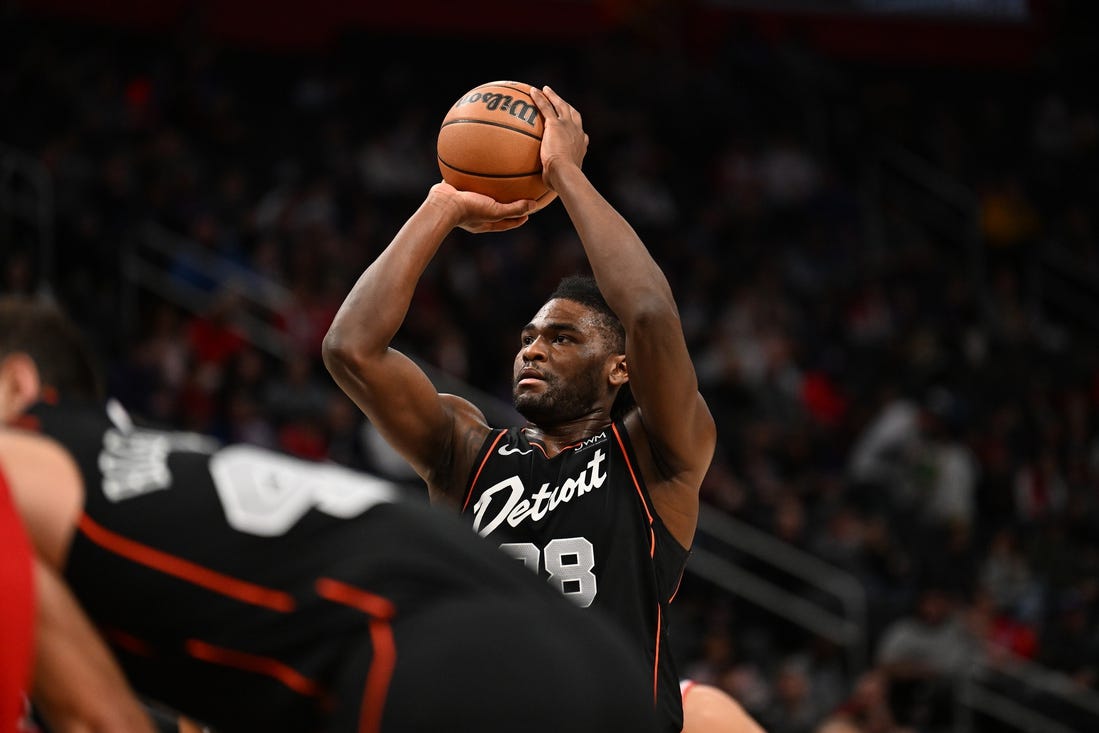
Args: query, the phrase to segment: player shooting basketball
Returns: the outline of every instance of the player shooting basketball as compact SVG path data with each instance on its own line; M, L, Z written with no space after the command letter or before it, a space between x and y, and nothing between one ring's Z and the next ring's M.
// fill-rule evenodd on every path
M479 533L538 572L576 602L616 619L632 638L651 681L655 708L664 731L680 731L683 719L679 680L668 646L667 608L677 589L694 536L699 505L698 492L716 445L715 424L699 390L669 283L635 232L590 182L581 166L589 144L580 113L548 87L530 92L546 122L540 153L545 184L558 195L578 234L595 278L568 278L521 330L514 363L514 403L527 422L521 429L490 427L481 409L456 395L440 394L416 363L389 347L409 309L420 276L451 231L458 228L475 233L506 230L525 224L536 205L528 200L503 205L485 196L437 183L383 253L365 271L344 302L325 340L324 359L336 381L426 482L432 499L456 505Z

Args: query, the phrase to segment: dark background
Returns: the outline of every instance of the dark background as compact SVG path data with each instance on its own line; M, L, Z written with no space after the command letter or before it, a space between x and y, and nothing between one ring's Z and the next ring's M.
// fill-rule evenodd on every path
M810 732L837 711L886 706L895 722L872 730L1019 730L956 701L957 669L939 669L925 685L893 681L876 697L865 690L880 674L879 640L930 591L945 592L964 638L988 658L985 686L1078 730L1092 730L1099 643L1096 621L1099 464L1099 284L1095 4L1082 2L627 2L623 0L515 2L76 2L55 0L0 5L0 292L46 293L65 304L102 354L109 391L143 418L370 470L419 486L377 441L319 364L320 340L347 290L438 178L433 140L445 110L463 91L494 78L551 84L582 112L592 142L584 168L642 235L673 283L704 392L718 421L721 444L702 493L707 507L850 574L867 594L863 661L759 602L689 573L677 601L674 634L684 674L725 686L774 733ZM450 387L491 399L489 412L508 420L507 385L517 333L560 276L585 265L560 206L550 206L525 228L497 237L452 236L425 276L399 341ZM838 607L811 583L702 533L698 545L829 611ZM1047 697L1037 679L1064 683L1070 697Z

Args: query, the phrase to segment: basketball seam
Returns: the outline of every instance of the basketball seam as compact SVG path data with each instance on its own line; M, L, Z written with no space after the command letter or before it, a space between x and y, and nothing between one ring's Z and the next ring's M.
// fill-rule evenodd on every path
M495 88L504 89L521 94L525 96L533 102L533 98L529 91L530 85L519 83L515 85L492 83L487 83L474 88L470 90L463 97L463 99L471 93L486 88ZM526 90L522 87L528 87Z
M439 162L451 170L462 174L480 178L491 179L515 179L533 176L541 176L542 170L536 170L524 173L493 174L468 170L454 166L440 156L437 156Z
M479 124L497 127L503 129L515 132L535 140L541 141L542 137L515 127L497 122L470 118L457 118L443 123L440 128L440 133L443 128L451 125L460 123L469 124Z

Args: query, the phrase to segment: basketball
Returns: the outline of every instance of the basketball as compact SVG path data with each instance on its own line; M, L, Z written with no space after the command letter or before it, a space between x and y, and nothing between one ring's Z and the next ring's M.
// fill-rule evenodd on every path
M543 130L543 118L529 93L531 85L513 81L495 81L480 85L464 93L451 107L442 120L437 143L438 164L444 180L459 190L478 192L503 203L524 199L543 200L544 204L553 199L542 180L540 149Z

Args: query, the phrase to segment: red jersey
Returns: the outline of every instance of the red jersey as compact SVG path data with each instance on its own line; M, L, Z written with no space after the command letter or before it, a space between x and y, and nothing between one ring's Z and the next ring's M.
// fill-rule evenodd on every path
M32 552L30 542L12 501L2 466L0 466L0 596L3 600L0 604L0 732L17 731L25 710L25 696L30 684L32 668L35 606L32 567Z

